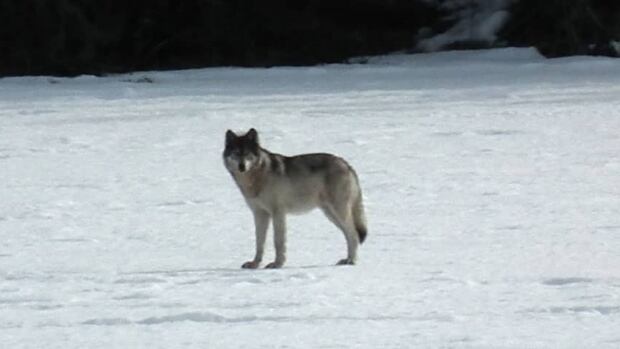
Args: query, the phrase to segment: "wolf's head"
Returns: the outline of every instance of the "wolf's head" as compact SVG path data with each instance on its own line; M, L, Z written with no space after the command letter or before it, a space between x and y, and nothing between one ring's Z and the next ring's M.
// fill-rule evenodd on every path
M239 172L241 173L250 171L258 166L260 162L260 148L258 140L258 133L253 127L244 135L239 136L229 129L226 133L226 141L223 155L226 168L232 172Z

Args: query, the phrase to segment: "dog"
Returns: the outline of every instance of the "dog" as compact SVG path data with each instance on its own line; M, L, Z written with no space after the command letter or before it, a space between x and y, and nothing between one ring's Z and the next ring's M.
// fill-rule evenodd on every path
M367 238L367 228L362 195L358 177L354 170L345 160L332 154L318 153L286 156L270 152L259 145L258 132L252 127L246 134L238 135L229 129L226 133L225 146L223 153L224 164L240 190L253 215L255 226L256 248L254 259L243 264L242 268L253 269L258 268L262 262L266 237L269 224L273 222L275 253L275 261L267 264L265 268L280 268L286 263L286 214L305 213L318 207L345 235L347 246L347 257L339 261L336 265L354 265L357 261L358 246Z

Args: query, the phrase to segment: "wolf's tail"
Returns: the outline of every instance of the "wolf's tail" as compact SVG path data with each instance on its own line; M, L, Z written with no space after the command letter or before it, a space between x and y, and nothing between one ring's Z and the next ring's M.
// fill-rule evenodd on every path
M364 242L366 238L367 234L367 227L365 214L364 209L362 196L361 191L357 199L354 204L352 210L352 214L353 220L356 230L358 234L360 244Z

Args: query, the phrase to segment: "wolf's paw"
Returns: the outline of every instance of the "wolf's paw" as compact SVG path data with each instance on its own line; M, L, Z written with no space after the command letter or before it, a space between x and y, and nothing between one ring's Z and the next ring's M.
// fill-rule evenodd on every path
M354 265L355 263L355 261L349 258L346 258L339 261L338 261L336 265Z
M283 265L283 263L277 262L271 262L264 267L267 269L277 269L282 267Z
M242 266L243 269L255 269L259 267L259 263L255 261L247 261L249 262L245 262Z

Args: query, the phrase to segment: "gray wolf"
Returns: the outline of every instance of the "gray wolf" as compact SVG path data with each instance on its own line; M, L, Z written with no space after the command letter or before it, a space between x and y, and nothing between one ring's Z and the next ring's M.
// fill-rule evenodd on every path
M241 192L254 217L256 244L256 250L254 259L243 264L242 268L257 269L262 261L266 237L269 224L273 222L275 253L275 261L267 264L266 268L281 268L286 260L286 215L306 212L315 208L321 209L328 219L344 233L347 245L347 257L339 261L337 265L352 265L356 263L358 247L366 239L367 231L362 195L357 174L345 160L332 154L320 153L286 156L270 152L260 146L257 131L253 128L243 135L238 135L229 129L226 133L225 148L223 154L224 163Z

